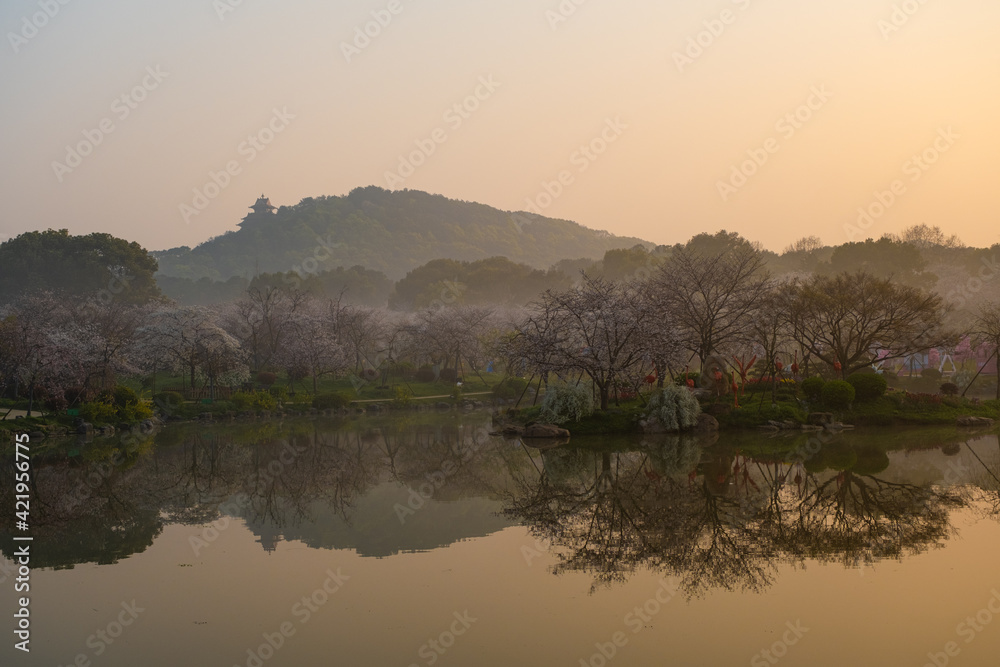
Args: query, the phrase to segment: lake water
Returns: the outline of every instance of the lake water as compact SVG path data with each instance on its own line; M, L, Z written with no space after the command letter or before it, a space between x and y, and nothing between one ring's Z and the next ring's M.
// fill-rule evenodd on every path
M1 665L232 666L588 665L993 666L1000 664L1000 450L996 436L941 429L863 431L834 436L729 434L707 440L672 437L590 438L543 450L490 435L489 414L445 412L371 418L220 425L175 425L139 440L35 445L31 557L31 654L14 650L13 493L3 493ZM2 489L13 488L10 461L4 465Z

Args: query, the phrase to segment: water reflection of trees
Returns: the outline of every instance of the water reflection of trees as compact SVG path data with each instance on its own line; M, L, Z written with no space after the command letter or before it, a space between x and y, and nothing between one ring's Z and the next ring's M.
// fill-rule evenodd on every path
M616 444L617 450L563 446L542 450L485 435L480 418L414 416L371 421L173 427L126 445L106 440L52 449L35 460L32 530L41 553L52 555L44 564L57 567L86 562L111 562L146 549L168 523L201 527L227 514L316 546L342 546L343 535L318 535L323 518L332 515L350 527L360 520L368 531L401 530L391 505L366 509L387 515L359 517L359 501L386 484L402 493L434 481L433 502L485 498L502 502L505 517L524 524L554 546L556 573L576 571L592 574L596 586L621 581L639 569L651 569L679 576L690 595L714 588L760 591L771 584L780 563L820 560L856 567L924 551L942 543L952 532L949 515L957 506L972 505L1000 518L1000 452L995 435L973 447L959 439L942 451L958 455L972 466L942 486L911 483L891 470L884 450L858 438L828 442L820 453L801 464L784 463L802 442L760 446L760 441L718 443L668 435ZM390 553L398 551L401 537L393 534L379 544ZM406 530L424 530L432 519L426 513ZM12 469L4 465L0 487L11 488Z
M809 472L805 466L749 459L730 449L713 447L691 465L689 451L699 448L696 441L676 436L657 440L647 439L636 452L612 452L560 449L540 453L543 465L533 483L508 499L508 515L526 523L538 537L551 543L558 559L554 572L581 571L593 574L596 586L622 580L638 569L649 568L678 576L688 594L696 595L713 588L760 591L772 582L778 563L813 559L855 566L918 553L941 543L950 533L950 511L964 502L957 492L887 480L876 473L845 471Z
M982 509L983 515L1000 520L1000 438L994 435L967 441L955 453L960 452L963 448L970 454L971 462L970 470L966 476L970 484L963 487L963 491L967 494L972 504ZM985 452L979 453L973 444L980 445L979 449L985 449Z
M454 421L428 424L397 419L374 423L352 422L312 422L173 426L149 437L70 442L40 451L33 461L32 530L39 551L52 555L42 566L67 566L87 562L110 563L147 549L166 524L205 526L226 515L242 518L250 525L267 525L279 532L332 514L349 524L354 521L356 501L381 483L416 485L448 459L461 463L436 498L461 497L481 493L484 479L495 479L482 446L481 417L468 426ZM13 487L13 466L1 466L0 489ZM7 526L13 524L13 516L2 516ZM12 512L12 506L1 509L0 514ZM472 451L476 457L457 456ZM390 506L386 513L395 520Z

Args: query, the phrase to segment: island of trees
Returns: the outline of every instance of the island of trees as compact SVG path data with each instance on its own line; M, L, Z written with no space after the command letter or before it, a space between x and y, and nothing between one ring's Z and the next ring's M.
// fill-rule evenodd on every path
M870 422L995 415L998 402L977 400L988 391L1000 400L995 364L1000 341L995 249L969 248L935 228L916 226L899 235L828 247L815 238L803 238L776 255L734 233L700 234L677 246L636 245L609 249L598 259L562 260L540 269L502 257L430 260L393 281L377 269L355 265L319 271L294 270L196 281L158 274L158 260L136 244L102 234L74 237L65 231L29 232L0 245L0 393L7 407L110 423L146 417L155 410L175 415L340 408L355 400L381 399L400 406L425 396L492 395L526 409L527 418L569 424L600 415L627 415L607 428L637 428L637 415L656 418L670 430L693 426L699 410L709 411L725 425L804 423L810 411L840 411Z

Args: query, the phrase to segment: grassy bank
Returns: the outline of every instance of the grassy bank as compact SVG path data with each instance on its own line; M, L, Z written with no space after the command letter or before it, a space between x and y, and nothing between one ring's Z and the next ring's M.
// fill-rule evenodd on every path
M810 412L830 412L836 421L857 426L891 426L914 425L953 426L960 416L976 416L1000 420L1000 401L972 399L895 391L868 402L856 401L847 408L832 407L819 402L808 402L785 390L773 404L769 394L747 392L740 397L740 407L735 407L732 396L701 402L702 411L717 418L721 428L727 430L756 429L772 422L792 422L805 425ZM636 433L640 431L639 422L647 410L642 400L633 400L611 407L606 411L597 411L579 421L561 425L575 435L617 434ZM536 406L512 412L512 420L524 424L540 421L540 407Z

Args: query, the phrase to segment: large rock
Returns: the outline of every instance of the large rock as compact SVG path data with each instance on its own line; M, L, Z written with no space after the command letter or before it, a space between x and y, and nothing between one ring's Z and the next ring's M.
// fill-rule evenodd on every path
M715 417L701 412L698 417L694 430L697 432L705 433L718 431L720 427L719 421Z
M549 424L535 424L525 428L523 438L567 438L571 435L568 430Z
M647 434L664 434L670 432L660 420L655 418L640 420L639 425L642 433Z
M832 413L822 412L816 412L808 414L807 423L811 425L822 426L834 423L834 417Z
M974 416L962 416L957 419L957 425L965 427L986 427L994 425L995 420L990 418Z

